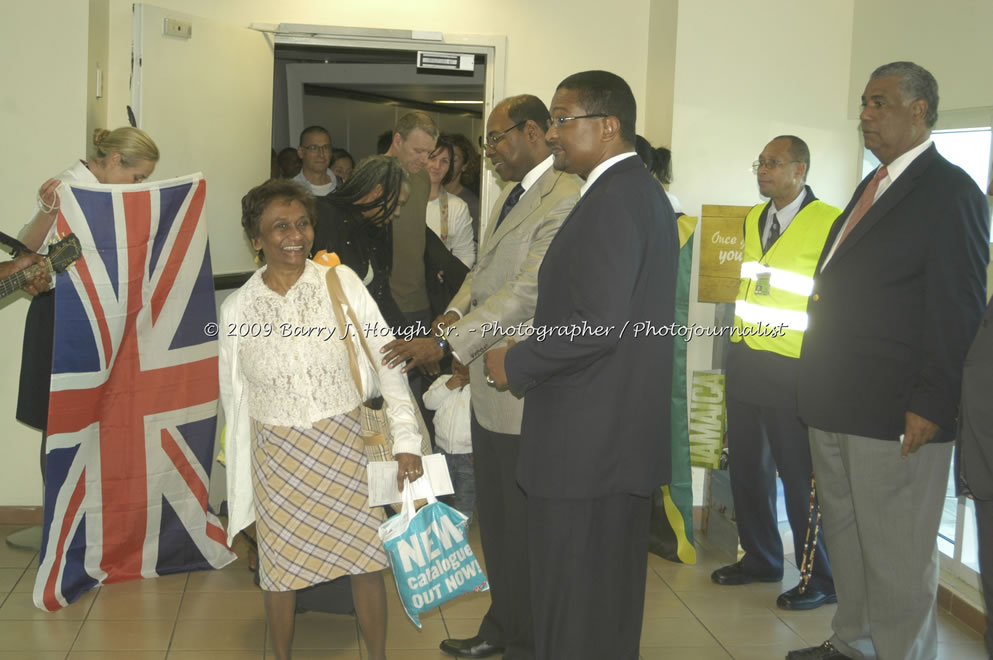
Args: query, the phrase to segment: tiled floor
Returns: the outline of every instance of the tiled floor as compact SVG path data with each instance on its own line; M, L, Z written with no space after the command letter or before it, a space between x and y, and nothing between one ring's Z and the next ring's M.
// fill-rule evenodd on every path
M14 550L0 542L0 660L259 660L265 658L266 633L262 600L243 559L221 571L115 584L94 590L60 612L49 614L36 609L30 600L37 558L33 553ZM715 552L700 546L697 566L678 565L650 555L642 643L642 659L728 660L773 660L784 657L787 650L821 643L828 635L833 606L806 613L789 613L775 609L775 595L796 583L797 572L791 567L783 584L720 587L710 582L709 573L724 562ZM488 603L487 594L468 595L423 617L424 628L419 632L403 614L393 586L388 584L390 660L440 660L447 657L437 650L441 638L472 636ZM308 613L299 616L295 640L295 660L349 660L361 658L360 640L353 617ZM939 657L945 660L986 659L979 636L944 614L939 619ZM15 529L0 525L0 538Z

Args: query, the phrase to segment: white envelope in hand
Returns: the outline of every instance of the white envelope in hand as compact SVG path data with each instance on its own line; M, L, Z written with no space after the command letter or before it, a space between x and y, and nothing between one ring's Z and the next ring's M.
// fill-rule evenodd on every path
M396 483L398 465L396 461L370 461L368 467L369 505L376 506L399 503L403 499ZM432 454L421 458L425 475L410 484L414 499L426 499L428 492L428 484L436 497L455 493L448 470L444 454Z

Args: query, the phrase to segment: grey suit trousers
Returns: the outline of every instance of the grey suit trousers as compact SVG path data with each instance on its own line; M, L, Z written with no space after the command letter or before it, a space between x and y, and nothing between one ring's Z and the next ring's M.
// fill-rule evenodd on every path
M953 444L929 444L903 459L899 442L829 432L810 427L810 448L825 537L831 559L839 605L832 623L832 643L845 654L855 658L887 660L934 660L937 656L937 610L938 563L937 534L948 481Z

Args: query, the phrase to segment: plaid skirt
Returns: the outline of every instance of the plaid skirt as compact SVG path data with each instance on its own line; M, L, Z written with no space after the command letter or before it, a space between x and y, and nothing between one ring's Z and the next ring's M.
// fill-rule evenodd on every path
M368 502L367 463L357 409L316 423L313 428L271 426L253 420L254 437L252 465L259 557L260 586L267 591L297 590L345 575L373 572L387 568L387 557L377 531L385 517L381 508L370 509Z

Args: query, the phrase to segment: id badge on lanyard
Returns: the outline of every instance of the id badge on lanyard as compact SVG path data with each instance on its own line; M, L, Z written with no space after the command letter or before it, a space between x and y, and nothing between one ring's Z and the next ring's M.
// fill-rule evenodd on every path
M771 277L771 272L761 272L757 274L757 281L755 287L755 295L770 295L771 291L770 281Z

